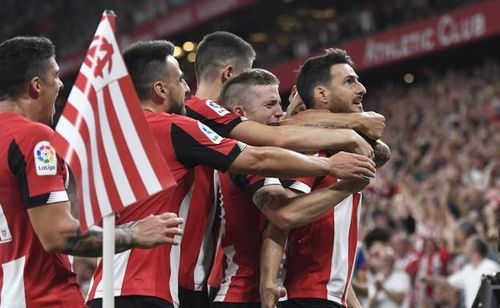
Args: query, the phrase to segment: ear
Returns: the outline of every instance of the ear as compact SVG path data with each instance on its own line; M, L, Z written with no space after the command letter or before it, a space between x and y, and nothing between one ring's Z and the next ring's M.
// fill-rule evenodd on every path
M328 105L328 90L324 87L320 85L319 85L314 88L314 103L317 104L324 105Z
M241 116L245 116L245 112L243 106L235 106L233 109L233 111L236 115Z
M36 76L30 80L30 81L28 85L28 92L31 98L36 99L40 96L41 88L42 88L41 81L40 77Z
M232 65L226 65L222 71L221 78L221 80L222 84L223 84L234 75L234 66Z
M156 101L160 101L162 102L168 97L169 91L160 81L156 81L153 85L152 90L152 100L156 102Z

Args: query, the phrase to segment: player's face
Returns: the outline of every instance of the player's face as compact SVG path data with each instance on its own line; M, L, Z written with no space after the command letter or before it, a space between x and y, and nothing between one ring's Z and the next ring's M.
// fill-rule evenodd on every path
M60 91L63 87L63 83L59 78L59 67L54 58L53 57L49 59L48 69L45 74L40 77L40 95L38 99L38 112L37 110L38 121L49 125L52 124L55 111L55 102L58 95Z
M365 87L359 82L359 78L352 67L347 64L335 64L330 69L331 80L329 85L327 88L328 91L327 96L330 112L340 113L363 112L363 107L362 103L363 97L366 93Z
M180 68L177 60L172 56L167 56L167 63L169 71L169 77L167 83L168 95L169 95L166 108L170 113L185 114L185 108L184 103L186 95L190 93L190 89L183 77L183 73Z
M243 115L251 120L264 124L271 125L278 125L281 117L283 116L283 111L281 105L281 100L277 85L260 85L256 86L252 86L249 92L249 98L253 101L246 106L245 106Z

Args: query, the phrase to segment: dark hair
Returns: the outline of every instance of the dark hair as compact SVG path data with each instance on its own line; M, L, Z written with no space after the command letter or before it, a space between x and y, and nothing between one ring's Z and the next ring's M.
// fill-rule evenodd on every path
M228 80L223 86L220 96L219 100L220 104L224 106L229 109L234 106L236 102L243 102L246 96L249 96L244 93L244 90L250 86L263 85L279 85L279 81L275 75L268 71L264 69L259 69L255 68L244 71L236 76Z
M364 239L364 243L366 248L369 250L372 246L374 243L378 242L385 243L383 244L389 243L390 239L390 232L385 229L383 229L378 227L369 231L366 235Z
M331 81L330 68L336 64L347 64L354 68L354 65L351 59L347 54L345 50L335 48L331 49L326 49L325 54L309 58L300 68L296 81L297 90L307 109L313 108L314 102L314 88L319 85L325 85Z
M485 257L487 256L489 248L488 247L487 243L478 236L472 236L470 239L472 243L474 250L475 251L484 258Z
M462 219L457 222L457 226L465 235L467 237L471 236L477 233L477 231L473 223L470 221L464 218L465 219Z
M38 76L43 80L47 71L50 58L55 57L55 46L48 38L42 37L15 37L5 41L0 44L0 100L19 97L23 92L26 85L33 77Z
M243 61L254 61L256 54L252 46L247 42L238 36L228 32L218 31L205 36L199 44L197 50L195 61L195 69L197 81L200 82L202 79L212 81L217 77L217 73L219 69L226 65L231 64L237 67L237 68L241 66Z
M167 75L168 77L168 70L166 62L168 56L173 56L174 46L171 42L164 40L153 40L149 41L137 42L126 48L123 52L123 57L128 70L140 100L145 100L149 98L151 93L151 89L155 81L164 80Z

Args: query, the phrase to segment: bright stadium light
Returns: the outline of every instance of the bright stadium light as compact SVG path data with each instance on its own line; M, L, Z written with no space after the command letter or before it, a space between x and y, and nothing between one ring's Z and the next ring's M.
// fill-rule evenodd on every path
M183 49L181 47L177 46L175 46L174 49L174 57L177 58L182 57L184 53Z
M414 82L415 80L415 78L413 74L409 73L408 73L404 75L403 79L405 83L410 84Z
M195 62L196 54L195 52L190 52L187 56L187 61L193 63Z
M195 45L194 43L190 41L186 41L183 45L183 47L182 47L184 51L189 52L193 51L195 49Z

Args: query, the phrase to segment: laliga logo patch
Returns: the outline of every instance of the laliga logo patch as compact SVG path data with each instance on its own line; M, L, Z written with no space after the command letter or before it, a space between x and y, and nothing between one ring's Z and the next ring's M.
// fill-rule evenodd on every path
M41 176L50 175L55 175L57 172L57 160L54 148L53 148L48 141L40 141L35 145L34 150L34 158L35 162L36 174Z
M215 132L205 125L200 122L198 122L198 125L200 129L213 143L218 144L224 139Z
M228 110L214 102L215 101L210 100L206 100L206 105L216 112L218 114L221 116L222 116L226 115L230 113Z

